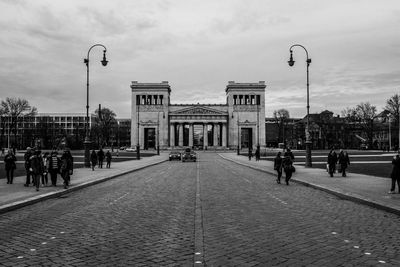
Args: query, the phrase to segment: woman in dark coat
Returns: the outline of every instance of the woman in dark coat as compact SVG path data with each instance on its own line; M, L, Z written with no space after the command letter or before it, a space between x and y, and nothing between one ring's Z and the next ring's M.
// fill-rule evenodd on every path
M335 172L337 160L337 155L333 148L331 150L328 155L327 164L328 162L328 168L330 176L331 177L333 177L333 173Z
M13 179L14 171L16 168L16 158L14 154L13 154L11 150L8 150L8 152L6 156L4 158L5 167L7 178L7 184L11 184L13 183Z
M92 150L90 157L92 167L92 171L94 171L94 169L97 163L97 155L95 151L96 150Z
M395 185L397 181L397 183L399 192L400 194L400 150L397 155L393 158L392 163L393 166L391 175L392 183L391 190L390 188L389 194L391 194L395 193Z
M347 151L341 151L339 154L339 158L338 160L340 165L340 169L342 174L342 177L346 177L346 170L348 166L350 163L349 157Z
M281 183L280 179L281 181L282 173L282 162L283 160L281 156L281 152L278 152L274 160L274 170L276 170L278 175L277 180L276 180L279 185Z

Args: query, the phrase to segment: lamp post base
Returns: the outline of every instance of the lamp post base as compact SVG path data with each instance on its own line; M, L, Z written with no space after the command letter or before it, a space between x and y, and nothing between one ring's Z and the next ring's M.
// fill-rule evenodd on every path
M87 136L86 135L84 142L84 167L90 168L91 167L90 158L90 154L91 142L89 137Z
M160 155L160 148L161 147L157 146L157 155Z
M237 148L237 155L240 155L240 149L238 145Z
M312 163L311 148L311 143L312 145L311 141L306 141L306 156L305 167L312 167Z

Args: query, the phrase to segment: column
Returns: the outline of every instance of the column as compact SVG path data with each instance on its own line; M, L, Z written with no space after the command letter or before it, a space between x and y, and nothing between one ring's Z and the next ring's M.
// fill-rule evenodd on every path
M184 127L183 123L180 123L179 126L179 138L178 143L181 148L183 145L183 132L184 130L183 125Z
M222 126L222 146L225 147L227 146L227 136L226 127L227 127L225 123L223 123Z
M203 125L203 149L207 149L206 148L208 145L208 126L205 122Z
M189 124L189 147L192 147L193 145L193 124L191 124L193 123Z
M175 124L173 123L171 123L170 128L170 147L174 147L175 145Z
M215 123L213 125L213 145L214 147L218 146L218 125L219 124Z

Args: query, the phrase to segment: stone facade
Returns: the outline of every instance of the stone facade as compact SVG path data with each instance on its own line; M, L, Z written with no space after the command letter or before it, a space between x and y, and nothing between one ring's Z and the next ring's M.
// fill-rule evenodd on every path
M132 93L132 103L131 146L140 145L141 149L150 149L159 146L163 149L178 147L192 147L200 149L219 148L242 148L251 147L255 149L257 145L265 146L265 82L253 83L237 83L230 81L226 87L226 104L193 104L171 105L170 100L171 89L167 81L159 83L140 83L133 81L131 85Z

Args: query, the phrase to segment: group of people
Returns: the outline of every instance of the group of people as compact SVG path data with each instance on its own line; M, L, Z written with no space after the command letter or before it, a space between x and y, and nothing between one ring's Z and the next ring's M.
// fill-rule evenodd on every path
M53 149L52 153L46 152L44 154L38 149L28 147L26 152L24 156L26 175L26 181L24 186L28 187L32 184L38 192L40 185L44 186L48 186L48 174L50 174L51 185L56 187L57 183L57 175L60 174L63 179L63 185L66 190L70 184L70 177L73 173L73 158L71 152L67 147L63 152L60 158L56 149Z
M278 175L276 182L279 184L281 183L281 179L283 171L285 172L285 179L286 185L289 185L289 181L291 178L294 171L295 173L295 167L293 166L294 160L294 155L292 151L288 148L287 148L285 152L283 158L281 155L283 154L280 152L278 152L274 160L274 170L276 170Z
M346 170L350 164L350 160L347 151L345 151L341 149L339 153L339 155L337 155L334 149L331 149L328 155L327 160L327 170L330 176L331 177L332 177L336 170L338 163L338 172L342 174L342 177L346 177Z
M98 168L103 168L103 162L105 157L106 161L106 168L110 168L111 164L112 156L110 151L108 149L106 153L100 148L98 152L96 153L95 149L94 151L93 149L90 155L90 159L92 170L93 172L95 167L98 163Z

